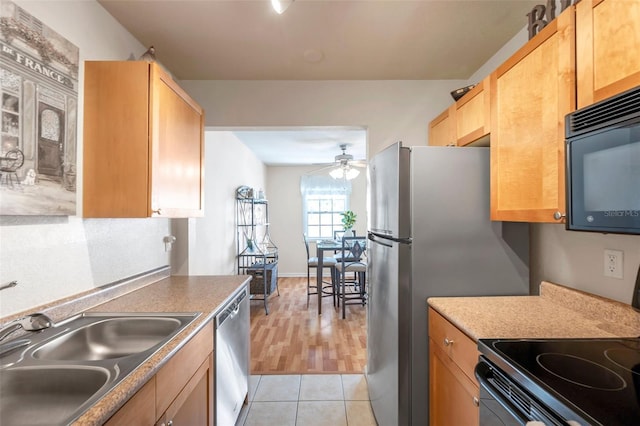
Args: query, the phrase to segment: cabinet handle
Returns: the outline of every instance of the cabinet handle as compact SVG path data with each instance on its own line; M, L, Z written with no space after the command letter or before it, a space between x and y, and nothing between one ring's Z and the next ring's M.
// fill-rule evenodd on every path
M474 396L473 398L473 402L476 407L480 406L479 405L479 401L478 397Z
M162 215L162 212L161 208L156 209L158 210L152 210L152 213L154 213L158 215ZM168 426L170 426L169 424Z
M444 338L444 344L445 346L449 346L453 344L454 342L454 341L447 338Z
M173 422L174 421L170 420L167 422L167 426L173 426Z
M565 218L567 216L559 211L556 211L553 215L554 219L557 220L561 220Z

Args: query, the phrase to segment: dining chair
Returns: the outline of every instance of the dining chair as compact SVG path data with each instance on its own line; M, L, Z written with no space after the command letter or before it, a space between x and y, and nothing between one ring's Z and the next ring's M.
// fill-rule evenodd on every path
M334 306L336 306L338 294L337 293L336 268L337 260L332 257L323 257L323 269L329 269L331 277L331 283L326 283L323 279L320 291L321 291L323 297L333 297ZM303 232L303 236L307 257L307 309L309 306L310 295L318 295L318 286L316 281L314 278L314 284L311 283L311 270L318 267L318 257L311 257L310 255L309 244L307 236Z
M339 277L339 306L341 303L342 313L342 319L346 318L346 305L358 304L365 306L367 297L366 290L366 271L367 267L366 250L366 246L367 240L365 236L355 236L351 237L343 237L340 255L337 259L336 270ZM347 279L347 272L354 272L354 279Z

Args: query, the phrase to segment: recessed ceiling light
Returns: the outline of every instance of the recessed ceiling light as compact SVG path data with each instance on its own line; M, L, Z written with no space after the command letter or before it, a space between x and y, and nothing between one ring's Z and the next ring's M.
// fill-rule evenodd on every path
M307 49L303 54L304 60L310 63L317 63L323 60L324 56L323 52L319 50L313 49Z

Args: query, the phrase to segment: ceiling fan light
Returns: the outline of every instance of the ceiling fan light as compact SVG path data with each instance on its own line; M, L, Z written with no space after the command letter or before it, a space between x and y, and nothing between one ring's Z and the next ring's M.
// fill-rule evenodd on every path
M329 172L329 174L332 178L337 179L343 178L344 174L344 173L342 168L335 168Z
M277 12L275 13L282 14L289 7L294 0L271 0L271 2L273 9Z
M357 169L353 168L349 168L349 169L345 171L345 176L347 180L351 180L356 178L359 174L360 173Z

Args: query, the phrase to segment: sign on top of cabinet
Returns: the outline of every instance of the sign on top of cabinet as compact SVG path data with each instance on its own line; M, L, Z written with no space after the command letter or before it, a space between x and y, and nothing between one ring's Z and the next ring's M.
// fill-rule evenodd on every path
M204 155L204 111L158 64L141 61L86 61L85 65L84 124L83 217L135 218L148 217L190 217L203 215Z
M576 5L577 92L577 107L581 108L602 100L640 85L640 0L583 0Z

